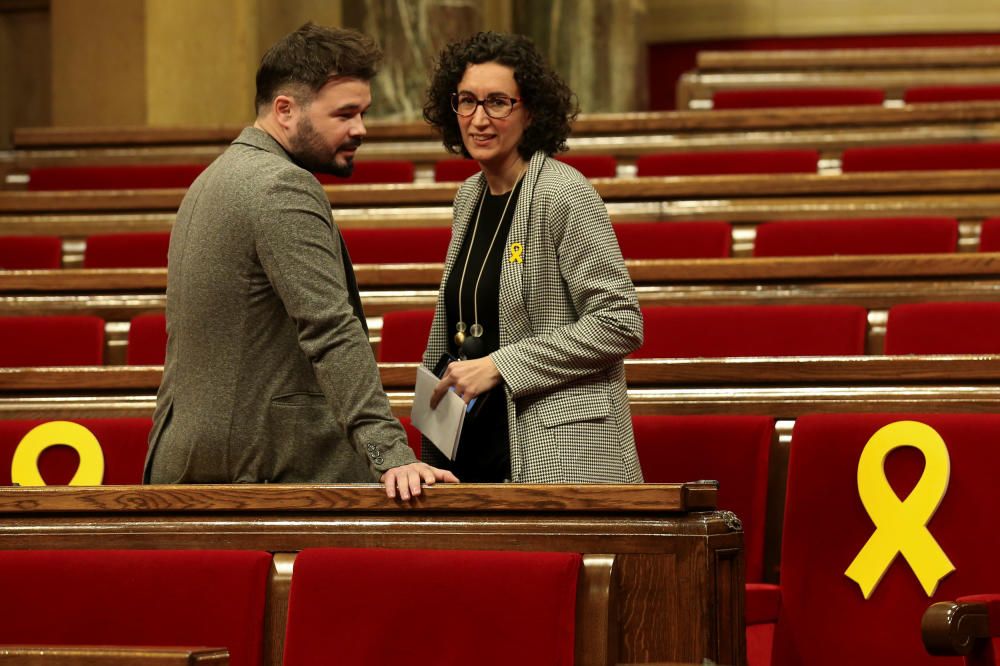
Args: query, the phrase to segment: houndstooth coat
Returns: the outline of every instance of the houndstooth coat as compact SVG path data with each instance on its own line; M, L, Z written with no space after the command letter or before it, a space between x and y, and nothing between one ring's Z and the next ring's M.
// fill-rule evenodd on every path
M605 206L586 178L572 168L537 151L528 164L505 249L500 280L500 349L490 355L501 375L506 394L511 456L511 480L524 483L638 483L643 481L635 449L622 359L642 344L642 319L633 285L623 261ZM464 182L455 198L452 237L445 262L444 279L450 274L486 179L479 173ZM443 281L423 362L431 369L448 347ZM441 454L425 440L422 458L431 464L441 464Z

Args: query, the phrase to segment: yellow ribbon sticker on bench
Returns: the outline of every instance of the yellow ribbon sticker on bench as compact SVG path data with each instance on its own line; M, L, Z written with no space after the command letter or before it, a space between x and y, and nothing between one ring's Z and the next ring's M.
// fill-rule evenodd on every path
M860 457L857 474L859 496L876 529L844 574L858 583L865 599L869 598L899 552L906 559L928 596L933 595L941 579L956 568L926 527L947 491L950 475L950 458L945 442L933 428L922 423L911 421L900 421L884 426L869 439ZM884 463L890 451L905 446L912 446L921 451L925 460L924 470L918 482L905 500L900 501L885 476Z
M13 483L22 486L46 486L38 467L39 457L44 450L53 446L66 445L77 451L80 460L78 468L69 483L70 486L80 486L99 485L103 482L104 466L103 452L97 439L86 427L76 423L64 421L53 421L36 426L23 437L13 455L11 477Z

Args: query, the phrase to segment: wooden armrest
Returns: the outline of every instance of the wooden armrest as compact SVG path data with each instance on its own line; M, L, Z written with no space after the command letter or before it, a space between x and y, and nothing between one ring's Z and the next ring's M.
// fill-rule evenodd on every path
M929 654L937 656L965 656L972 652L977 641L986 640L990 636L988 609L987 604L976 602L939 602L930 606L924 613L921 623L922 640Z
M124 666L128 665L147 666L182 666L208 664L215 666L229 666L229 651L222 648L190 647L91 646L0 646L0 664L7 666Z

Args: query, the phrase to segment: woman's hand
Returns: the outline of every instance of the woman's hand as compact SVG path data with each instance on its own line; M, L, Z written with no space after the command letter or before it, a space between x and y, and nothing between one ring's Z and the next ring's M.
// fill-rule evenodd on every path
M448 367L444 375L432 394L430 403L432 410L436 407L447 391L452 387L467 405L474 398L487 392L497 385L501 378L496 366L490 356L478 359L452 362Z

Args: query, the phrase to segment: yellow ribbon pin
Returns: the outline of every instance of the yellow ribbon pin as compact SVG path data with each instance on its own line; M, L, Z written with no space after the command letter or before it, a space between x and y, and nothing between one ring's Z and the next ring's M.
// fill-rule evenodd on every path
M859 495L866 510L877 528L845 572L846 576L858 583L865 599L869 598L898 553L902 554L916 575L927 595L932 597L941 579L956 568L926 527L947 491L950 475L950 458L944 441L934 429L922 423L911 421L900 421L884 426L870 438L860 456L857 475ZM884 462L890 451L903 446L912 446L921 451L925 460L923 473L911 493L901 502L885 478Z
M509 261L511 263L523 263L522 257L523 247L521 243L516 242L511 244L510 248L511 254Z
M53 421L36 426L23 437L14 452L11 469L11 478L13 483L22 486L46 486L38 467L38 459L42 452L49 447L60 445L67 445L76 450L80 459L79 465L68 485L73 486L99 485L103 482L104 466L103 452L97 439L86 427L76 423L64 421Z

